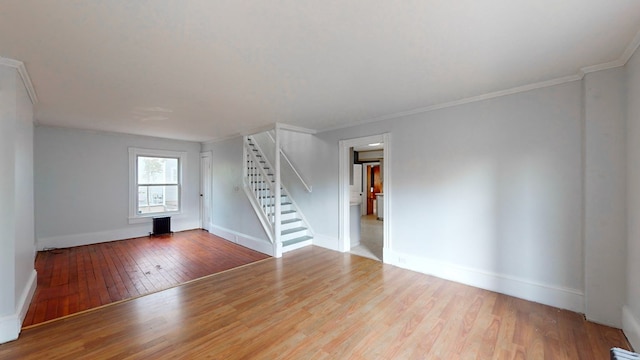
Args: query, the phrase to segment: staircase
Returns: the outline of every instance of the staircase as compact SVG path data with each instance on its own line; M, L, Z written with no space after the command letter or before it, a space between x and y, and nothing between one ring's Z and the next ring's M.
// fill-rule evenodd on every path
M308 222L285 187L281 183L279 189L276 184L279 180L276 175L276 168L270 162L252 136L245 136L244 141L244 189L266 232L270 241L274 245L274 257L280 257L284 252L312 244L313 234ZM277 203L276 198L281 199Z

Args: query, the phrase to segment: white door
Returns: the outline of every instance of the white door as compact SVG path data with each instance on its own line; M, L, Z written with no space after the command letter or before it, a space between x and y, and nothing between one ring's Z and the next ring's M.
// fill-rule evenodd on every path
M210 232L211 216L211 194L212 184L211 180L212 176L211 161L211 152L201 153L201 184L200 195L201 217L201 228Z

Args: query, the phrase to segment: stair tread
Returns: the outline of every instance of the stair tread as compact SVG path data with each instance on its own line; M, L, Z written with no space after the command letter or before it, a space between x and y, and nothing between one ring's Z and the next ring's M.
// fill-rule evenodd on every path
M300 221L301 221L303 220L298 218L294 218L292 219L284 220L283 219L282 224L288 224Z
M282 211L281 214L289 214L294 213L297 211L295 210L284 210L286 211Z
M290 202L284 202L282 203L280 204L282 205L286 205L284 206L288 205L292 205L292 203ZM265 206L275 206L275 204L268 204Z
M287 235L293 233L307 230L307 228L305 227L299 227L295 228L284 230L281 231L281 235Z
M313 237L308 235L297 238L288 240L282 242L283 246L293 245L294 244L308 240L313 239Z

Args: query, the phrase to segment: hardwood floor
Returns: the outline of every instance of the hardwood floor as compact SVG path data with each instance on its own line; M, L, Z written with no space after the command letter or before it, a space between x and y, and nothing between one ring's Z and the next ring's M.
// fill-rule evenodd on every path
M585 321L582 315L455 283L391 266L370 259L314 247L306 247L286 254L280 259L271 258L159 292L24 330L17 341L0 345L0 359L84 358L89 359L155 358L281 359L607 359L609 348L615 346L629 349L629 344L620 330Z
M165 289L204 276L267 258L268 256L244 247L234 244L202 230L194 230L159 236L138 238L43 252L38 253L35 266L38 274L37 288L27 314L23 323L25 327L78 312Z

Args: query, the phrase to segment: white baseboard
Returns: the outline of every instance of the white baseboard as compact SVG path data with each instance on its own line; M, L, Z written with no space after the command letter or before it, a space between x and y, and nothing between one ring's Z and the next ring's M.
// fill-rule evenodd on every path
M37 246L38 250L43 250L47 248L65 248L105 242L147 236L151 231L151 223L131 225L125 228L105 231L49 237L39 237L37 240ZM172 231L182 231L200 228L198 221L174 221L172 218Z
M623 308L623 313L622 317L623 321L623 329L624 333L635 351L640 350L640 322L634 315L626 304Z
M313 245L318 246L332 250L341 252L340 242L338 238L316 233L313 239Z
M274 256L274 252L273 245L267 240L261 239L245 234L244 234L212 224L210 228L211 229L211 233L224 239L237 244L251 249L265 254L270 256Z
M17 314L12 314L0 318L0 344L15 340L18 338L21 328L21 323Z
M435 276L441 278L500 293L552 306L577 312L584 313L584 294L581 290L546 284L502 274L471 268L459 266L454 264L408 254L398 253L385 248L384 257L385 262L399 267Z
M0 344L17 339L21 330L22 324L28 310L31 301L36 289L37 281L37 274L35 270L33 270L25 287L22 292L17 304L15 313L4 317L0 318Z

